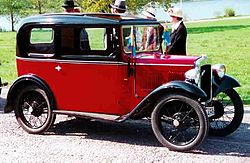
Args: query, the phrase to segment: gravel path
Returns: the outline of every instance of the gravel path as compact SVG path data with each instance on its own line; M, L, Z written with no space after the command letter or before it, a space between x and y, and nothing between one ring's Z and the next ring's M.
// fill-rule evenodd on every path
M34 135L28 134L21 129L18 124L13 113L3 114L4 98L0 96L0 162L154 162L166 162L170 161L183 162L238 162L250 162L250 108L246 107L243 123L237 131L228 137L220 138L209 137L197 150L187 153L172 152L159 144L152 132L150 123L147 121L128 121L124 123L114 123L92 122L85 120L70 118L66 116L58 116L55 124L45 135Z

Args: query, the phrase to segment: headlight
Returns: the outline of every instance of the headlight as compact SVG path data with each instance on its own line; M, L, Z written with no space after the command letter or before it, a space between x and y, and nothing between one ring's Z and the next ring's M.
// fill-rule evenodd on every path
M195 69L191 69L186 72L185 75L186 80L192 83L195 82L197 85L199 81L199 78L200 74L198 69L196 67Z
M218 78L223 78L226 72L226 68L224 64L215 64L217 65L213 65L212 68L213 72L214 72L220 77Z

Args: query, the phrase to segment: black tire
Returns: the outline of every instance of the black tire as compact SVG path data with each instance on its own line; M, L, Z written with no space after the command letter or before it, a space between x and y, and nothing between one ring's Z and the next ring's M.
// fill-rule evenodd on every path
M152 113L151 118L152 128L155 135L159 142L164 146L170 149L168 150L179 151L183 152L191 150L195 148L201 144L206 137L208 132L208 120L207 115L203 107L196 101L190 98L184 94L180 94L174 93L176 94L170 94L165 96L158 101Z
M240 125L242 121L244 112L242 100L241 99L237 92L233 89L230 89L220 93L214 98L213 102L215 111L220 116L212 116L209 120L209 126L210 124L209 131L209 135L216 136L226 136L232 133L237 130L237 129Z
M31 134L41 134L48 130L53 123L54 123L56 115L52 113L53 107L45 91L42 89L36 86L27 86L18 92L16 104L15 102L15 115L18 122L22 128L26 131Z

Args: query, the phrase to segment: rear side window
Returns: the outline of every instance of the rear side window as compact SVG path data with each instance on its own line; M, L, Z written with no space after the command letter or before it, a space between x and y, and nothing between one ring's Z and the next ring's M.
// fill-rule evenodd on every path
M52 43L53 41L53 30L50 28L35 28L31 30L31 36L30 43L32 44L47 43Z
M48 58L49 57L53 57L55 52L54 47L54 30L51 28L32 28L30 32L30 38L28 52L28 56L33 57L44 57Z

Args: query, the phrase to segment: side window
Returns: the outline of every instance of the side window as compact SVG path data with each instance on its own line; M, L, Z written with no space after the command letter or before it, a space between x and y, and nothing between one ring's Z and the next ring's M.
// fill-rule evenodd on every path
M88 34L89 43L91 51L92 50L106 50L106 45L105 45L107 40L106 31L104 28L86 28L86 30Z
M28 56L35 57L50 57L54 56L54 32L52 28L32 28L30 32L30 38L28 52Z
M64 58L74 59L87 60L99 60L114 59L115 57L118 45L118 41L116 40L115 33L117 29L113 28L102 28L98 27L94 28L77 26L75 27L64 27L60 29L61 33L60 46L59 55Z

